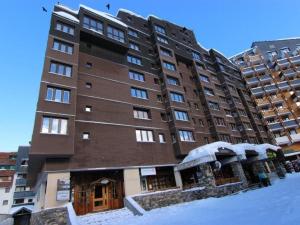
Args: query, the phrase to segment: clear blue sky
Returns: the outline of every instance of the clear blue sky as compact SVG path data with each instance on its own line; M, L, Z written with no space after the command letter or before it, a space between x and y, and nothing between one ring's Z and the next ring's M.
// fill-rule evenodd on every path
M110 13L115 15L119 8L125 8L145 16L151 14L189 28L193 29L199 42L206 48L215 48L229 56L248 48L253 41L274 39L300 36L300 0L185 0L93 0L63 0L59 2L77 10L80 3L106 12L105 6L108 1L111 5ZM16 150L19 145L26 145L31 139L42 68L43 64L51 11L57 1L49 0L8 0L1 2L0 24L1 30L0 41L1 45L0 50L1 77L0 88L1 99L0 118L0 151L7 151ZM43 13L41 9L42 5L48 9L48 13Z

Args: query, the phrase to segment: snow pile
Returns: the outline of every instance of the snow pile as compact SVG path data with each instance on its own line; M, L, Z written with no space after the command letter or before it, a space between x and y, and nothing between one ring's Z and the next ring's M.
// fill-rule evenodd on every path
M127 25L119 20L117 18L110 14L106 13L96 10L84 5L80 4L80 8L83 8L95 14L105 18L114 22L122 26L127 28Z
M171 206L148 211L142 216L127 215L123 219L120 212L119 220L114 217L110 220L106 220L101 223L81 223L81 225L89 224L92 225L119 225L123 224L130 225L182 225L186 224L191 225L209 225L207 224L219 225L299 225L300 217L299 211L300 193L300 174L288 175L286 179L276 181L276 183L269 187L254 190L220 198L210 198Z
M79 23L79 19L78 19L74 16L68 13L61 11L54 11L56 12L52 12L55 14L61 16L70 20L74 22Z

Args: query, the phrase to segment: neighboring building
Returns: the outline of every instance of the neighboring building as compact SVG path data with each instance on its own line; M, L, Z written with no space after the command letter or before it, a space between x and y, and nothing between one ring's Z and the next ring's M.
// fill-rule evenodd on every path
M78 214L122 207L124 196L182 186L181 178L174 167L193 149L211 142L222 141L237 143L245 142L254 143L272 142L242 81L238 68L215 50L206 50L198 44L192 31L153 16L145 18L126 10L119 10L117 17L81 5L76 11L57 4L52 15L45 60L42 76L31 147L29 155L29 183L35 186L37 192L35 204L36 210L59 206L71 200ZM228 182L237 180L227 178ZM225 149L225 155L231 151ZM227 158L221 154L220 159Z
M0 218L2 218L1 215L6 215L10 214L10 209L13 203L14 184L14 179L16 160L16 152L1 152L0 155Z
M287 158L295 157L300 154L300 131L299 127L300 121L300 81L299 77L300 71L300 38L287 39L271 41L264 41L254 42L250 49L231 57L231 61L240 67L242 75L246 82L247 86L250 91L263 118L264 122L268 127L274 136L277 144L283 147L285 155Z

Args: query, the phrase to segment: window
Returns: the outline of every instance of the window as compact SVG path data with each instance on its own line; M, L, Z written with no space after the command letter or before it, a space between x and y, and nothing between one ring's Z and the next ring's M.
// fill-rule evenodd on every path
M199 105L196 103L194 103L194 108L197 110L199 110Z
M237 127L235 123L230 123L230 126L233 131L236 131L237 129Z
M184 102L184 98L183 95L175 92L170 92L171 98L172 101L179 102Z
M247 113L243 110L239 110L240 115L247 117Z
M85 106L85 112L91 112L92 110L92 106Z
M208 103L210 109L216 110L220 110L219 105L220 104L210 101Z
M135 88L131 88L131 96L134 97L144 99L148 99L147 91L142 89Z
M5 189L5 193L9 193L10 192L10 188L6 187Z
M139 45L135 44L137 43L130 42L129 45L130 48L137 51L140 51Z
M160 53L165 56L172 57L172 52L169 50L161 47L160 49Z
M118 29L111 26L108 26L107 29L107 36L110 38L120 42L123 43L125 42L124 36L124 32Z
M153 131L145 130L136 130L136 141L139 142L154 142L153 135Z
M73 46L72 44L68 44L68 43L57 40L54 40L53 45L53 50L59 51L70 54L73 54Z
M72 76L72 66L64 64L63 64L56 62L51 62L50 65L50 71L48 72L53 73L63 76L70 77Z
M145 109L138 108L134 108L133 111L134 118L139 119L150 119L149 112L149 110Z
M205 87L204 89L204 93L207 95L212 96L214 96L214 94L213 90Z
M223 141L227 142L231 142L229 135L224 134L220 134L219 137L220 140Z
M200 56L201 55L195 52L192 52L192 56L194 60L199 60L200 61L201 60Z
M102 22L91 18L87 16L84 16L83 21L83 27L88 29L92 30L101 34L103 34L103 24Z
M202 127L204 127L204 124L202 119L197 120L199 121L199 125Z
M3 205L8 205L8 200L3 200Z
M181 111L179 111L175 110L174 112L176 120L187 121L189 120L187 112Z
M166 33L164 28L158 25L154 25L154 27L155 31L160 33L165 34Z
M232 114L230 110L224 109L226 116L231 117L232 117Z
M162 143L166 143L165 136L164 134L159 134L159 142Z
M180 140L183 141L190 142L194 142L194 137L192 132L190 131L183 130L179 130Z
M133 71L129 71L129 78L133 80L144 82L145 81L144 74L137 72Z
M131 29L128 29L128 33L129 35L134 37L138 37L138 36L137 32Z
M61 89L53 87L47 87L46 99L47 101L51 101L63 103L70 103L70 90Z
M167 62L164 61L163 63L163 67L167 69L172 71L176 71L176 68L174 64Z
M14 204L23 204L24 203L24 199L15 199L14 202Z
M90 133L88 132L83 132L82 137L82 139L87 140L91 139L90 138Z
M88 82L86 82L86 86L85 84L86 88L90 89L91 87L92 89L92 83Z
M217 126L225 126L225 120L224 119L219 117L215 117L215 121Z
M204 137L204 140L205 144L209 144L209 138L208 137Z
M168 40L166 38L159 36L157 36L157 40L161 42L161 43L168 44Z
M142 65L141 60L140 58L129 55L127 57L127 61L130 63L138 65Z
M208 83L210 82L208 77L204 75L199 75L200 80L205 82Z
M244 126L246 130L252 130L252 128L250 124L251 123L244 123Z
M57 22L56 26L56 30L63 31L61 32L67 33L71 35L74 35L74 27L71 26L60 22Z
M26 191L26 187L24 186L18 186L17 188L16 186L15 192L19 192Z
M41 133L56 134L63 134L63 135L67 134L67 127L68 119L59 118L49 117L43 117L42 122L42 126Z
M90 62L86 62L85 68L86 67L87 68L91 68L92 67L92 63Z
M180 84L178 79L174 77L168 76L167 77L167 83L171 85L179 86Z
M157 101L159 102L163 102L163 99L161 95L157 95Z

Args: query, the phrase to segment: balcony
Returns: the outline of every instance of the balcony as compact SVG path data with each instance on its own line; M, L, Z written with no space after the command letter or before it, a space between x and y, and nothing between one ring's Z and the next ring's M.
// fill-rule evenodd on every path
M266 83L270 83L272 81L272 77L269 75L264 75L260 77L260 82L264 84Z
M251 76L256 72L250 67L248 67L242 70L242 76L245 77L249 77L251 74Z
M283 145L291 143L290 142L289 138L286 136L281 136L283 137L279 137L275 138L275 140L277 145Z
M275 121L277 122L270 123L269 122L268 127L270 131L274 131L283 129L282 125L278 122L280 121Z
M289 67L290 63L288 60L289 59L284 58L284 59L277 60L276 64L278 65L275 67L278 71L280 68L281 67Z
M282 81L284 82L277 83L277 84L279 88L279 89L283 91L284 90L289 90L290 88L290 87L287 81Z
M283 103L284 101L282 97L275 95L271 96L270 95L269 100L273 103Z
M296 92L291 92L291 97L294 102L298 102L296 101L300 100L300 91L294 91Z
M16 199L22 198L33 197L35 196L35 193L32 191L23 191L19 192L14 192L14 194L13 198Z
M276 93L278 90L277 86L274 84L270 84L272 85L268 85L264 86L264 88L267 93L272 94Z
M263 64L261 65L259 65L255 67L255 71L258 73L262 73L266 71L267 69L267 67Z
M290 59L291 63L292 63L296 66L300 65L300 55L296 55L298 56L293 57Z
M276 115L274 111L272 110L265 110L267 111L262 111L262 114L264 118L269 118L277 116Z
M300 142L300 134L294 134L290 135L290 137L292 141L292 143L299 142Z
M292 114L291 113L291 111L285 106L281 107L283 108L276 108L277 114L281 116L284 115Z
M295 71L291 69L289 69L285 71L280 73L279 78L280 76L281 80L283 80L293 78L297 75Z
M295 88L298 87L300 87L300 79L298 79L290 81L291 86Z
M262 62L262 58L261 55L255 54L257 55L248 55L249 62L253 64L257 64L261 62Z
M251 87L257 84L258 84L259 81L258 78L254 77L251 78L246 80L247 85Z
M22 178L20 179L16 179L16 186L26 186L26 181L27 183L26 179Z
M293 120L287 120L283 121L283 126L286 128L291 128L298 127L298 124L295 119L291 119Z
M262 87L256 87L258 88L253 88L250 90L252 94L256 96L263 93L264 91Z
M255 100L258 107L262 107L265 106L270 105L270 103L268 99L264 98L265 99L257 99Z

